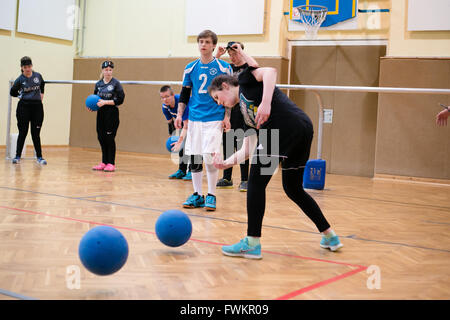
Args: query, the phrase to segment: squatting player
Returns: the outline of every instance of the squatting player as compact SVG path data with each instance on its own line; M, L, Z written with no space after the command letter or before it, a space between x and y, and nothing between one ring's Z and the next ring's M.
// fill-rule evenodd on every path
M174 121L177 115L179 99L179 95L174 93L171 87L167 85L160 88L160 96L162 103L162 112L166 119L167 120L169 136L171 136L175 130ZM169 179L176 179L191 180L191 172L187 170L188 162L188 157L184 155L184 149L180 147L184 139L187 126L189 108L186 108L183 114L182 121L183 119L183 129L178 141L172 145L174 145L172 149L174 151L179 149L179 167L177 171L169 176Z

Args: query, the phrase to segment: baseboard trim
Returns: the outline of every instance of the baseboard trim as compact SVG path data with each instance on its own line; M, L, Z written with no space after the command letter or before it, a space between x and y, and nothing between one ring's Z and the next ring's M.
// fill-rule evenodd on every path
M408 183L413 183L426 184L431 185L446 186L450 187L450 180L446 179L426 178L419 177L403 176L394 175L382 174L375 174L373 178L373 180L382 181L392 181Z

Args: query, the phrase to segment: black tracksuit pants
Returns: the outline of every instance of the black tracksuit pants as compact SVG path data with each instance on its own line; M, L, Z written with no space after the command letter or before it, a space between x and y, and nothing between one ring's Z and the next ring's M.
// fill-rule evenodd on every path
M42 151L41 146L40 133L44 117L44 114L42 101L34 100L20 100L17 107L16 112L17 124L19 132L17 143L16 152L16 157L20 157L22 153L23 147L28 133L28 129L31 123L31 134L37 158L42 158Z
M97 133L99 142L101 146L102 152L102 162L106 164L110 164L115 165L116 148L115 139L116 134L120 123L119 118L119 109L115 106L106 105L98 109L97 116Z

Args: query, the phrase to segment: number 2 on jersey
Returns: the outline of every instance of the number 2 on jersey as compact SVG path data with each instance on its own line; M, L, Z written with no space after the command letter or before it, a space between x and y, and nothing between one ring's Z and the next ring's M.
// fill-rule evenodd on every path
M207 93L207 90L204 90L205 85L206 87L207 80L207 76L206 74L202 74L199 76L199 80L202 81L203 81L198 91L199 94L202 94Z

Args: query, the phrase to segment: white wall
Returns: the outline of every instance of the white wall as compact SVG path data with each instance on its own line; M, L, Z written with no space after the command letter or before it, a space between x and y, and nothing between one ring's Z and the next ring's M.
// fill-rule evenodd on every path
M106 0L87 1L85 43L82 56L131 56L160 57L175 56L179 57L188 56L198 56L198 51L195 36L185 37L185 0L180 0L162 1L135 0L131 1ZM244 42L252 54L262 56L281 56L279 42L280 38L281 22L283 18L283 1L273 1L266 0L266 16L263 35L219 36L219 44L225 44L229 41L235 40ZM219 10L211 14L219 14Z
M408 9L406 1L394 0L392 1L391 20L391 26L389 32L389 41L388 54L389 56L420 57L424 56L431 57L446 57L450 56L450 31L407 31L407 17Z
M42 74L45 80L68 79L73 79L73 59L75 50L72 42L59 40L52 40L48 38L19 34L14 32L0 31L0 48L8 48L8 50L0 50L0 60L2 64L0 72L0 145L5 145L6 139L6 120L8 97L8 80L15 80L20 74L20 57L27 55L32 58L34 69ZM44 121L41 133L42 145L69 145L69 131L71 103L71 87L67 85L46 85L44 103ZM18 99L13 97L12 124L12 132L18 132L16 124L15 112ZM26 144L33 144L29 133Z

